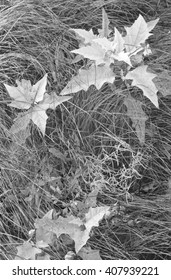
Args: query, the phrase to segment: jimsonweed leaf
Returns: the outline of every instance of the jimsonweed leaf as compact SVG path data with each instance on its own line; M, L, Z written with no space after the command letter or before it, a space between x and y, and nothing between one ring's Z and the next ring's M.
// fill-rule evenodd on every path
M114 52L117 45L112 41L111 41L108 39L104 37L105 38L98 38L93 40L93 42L94 42L100 45L102 49L103 49L107 52L109 51Z
M148 72L147 71L147 65L142 65L131 71L126 74L125 79L129 79L133 80L132 85L133 86L135 86L141 89L146 97L151 100L151 101L158 109L158 101L157 92L158 90L155 85L153 81L152 81L156 76L155 74Z
M43 78L36 83L36 84L32 86L30 81L28 80L22 79L21 82L17 80L16 79L17 87L10 86L6 84L4 84L10 96L10 97L14 99L9 105L9 106L14 107L20 109L28 109L34 104L43 100L43 97L46 89L47 81L47 74L45 74Z
M118 53L122 52L124 48L124 43L125 43L123 38L121 34L118 30L117 28L114 28L115 31L114 36L114 40L113 42L116 47L115 48L115 52Z
M103 64L106 62L105 57L105 53L106 53L104 49L98 44L94 42L92 42L91 46L87 46L76 49L70 52L81 55L85 58L87 58L91 60L95 61L96 65Z
M90 86L93 85L98 89L100 89L105 82L112 83L114 82L115 78L115 76L112 70L109 66L105 65L99 66L91 65L89 69L88 70L80 69L78 75L74 76L69 82L65 88L64 88L60 94L61 95L65 95L73 93L75 93L82 90L87 91Z
M151 51L149 47L145 41L152 35L151 31L155 26L159 19L148 22L140 15L139 16L132 25L131 27L125 27L127 34L123 37L121 33L115 28L114 31L114 37L109 37L109 20L106 13L104 9L102 9L103 21L99 36L93 34L93 31L87 31L79 29L78 33L76 30L75 30L84 41L80 48L72 51L71 52L78 55L74 60L74 62L78 61L83 58L88 59L92 61L98 66L104 66L104 68L96 68L96 74L94 71L92 63L90 68L86 70L80 70L78 75L72 78L69 82L67 86L62 90L61 95L65 95L69 93L73 93L82 90L87 90L90 85L95 85L98 90L105 82L111 83L111 81L114 82L114 76L116 76L111 74L110 66L117 63L117 61L122 61L132 67L136 67L143 64L144 56L150 55ZM136 85L143 89L145 95L157 106L157 98L153 97L150 97L150 91L155 91L154 83L148 84L148 90L137 82L136 81ZM131 77L135 73L134 70L127 76ZM133 83L135 86L135 79L133 79ZM99 71L103 69L103 73L99 73L102 71ZM129 68L126 69L129 71Z
M102 10L102 29L98 29L98 30L100 37L108 37L110 35L111 31L109 28L109 24L110 22L108 18L108 16L103 7Z
M127 34L124 38L123 36L123 38L125 42L126 51L130 53L133 53L136 49L140 47L142 43L146 43L144 42L153 34L149 32L154 28L157 23L159 19L154 20L147 23L142 16L143 15L139 15L138 19L135 21L131 27L125 27Z
M92 29L88 31L83 29L71 29L69 30L74 31L78 40L81 40L81 45L84 45L85 46L91 43L93 39L97 38L97 35L94 34L92 30Z
M66 218L60 217L56 220L52 220L47 217L43 217L42 219L37 219L35 223L36 231L36 238L37 242L42 240L45 244L51 244L52 240L52 234L56 234L57 238L58 237L62 234L67 234L74 240L76 253L84 246L89 238L89 234L93 226L98 226L100 221L103 217L109 210L109 207L98 207L94 208L90 208L88 212L85 216L85 220L84 221L79 218L72 216L70 216Z
M19 114L10 130L13 134L17 133L22 130L25 130L31 119L35 125L39 128L43 135L45 134L46 122L48 117L47 116L46 111L49 107L54 110L57 106L71 98L71 96L64 96L66 97L57 96L53 91L50 95L44 91L46 91L47 77L46 73L45 76L34 85L32 87L30 81L24 80L24 78L21 82L17 81L16 82L18 86L17 87L9 86L5 84L5 86L10 96L14 99L9 105L16 108L21 109L27 110L28 111L23 113Z

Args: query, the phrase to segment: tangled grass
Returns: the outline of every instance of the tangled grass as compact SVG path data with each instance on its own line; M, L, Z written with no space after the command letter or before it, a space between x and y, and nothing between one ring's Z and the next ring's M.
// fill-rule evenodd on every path
M14 259L16 252L16 246L29 238L28 231L34 227L34 222L37 217L42 217L49 209L53 208L58 212L67 206L72 213L73 209L70 201L75 201L77 193L84 194L89 193L92 184L101 184L104 189L97 197L98 205L119 205L118 212L108 221L103 221L94 233L88 243L93 248L99 249L102 259L171 259L170 245L171 237L170 227L171 199L169 180L171 171L170 159L171 141L171 129L170 120L171 112L170 99L167 95L170 83L171 49L171 5L170 1L138 0L121 1L65 0L50 0L37 1L33 0L13 0L9 1L0 1L0 122L1 129L0 136L0 167L1 173L0 196L0 237L1 249L0 254L2 259ZM70 28L83 28L88 30L92 27L95 32L101 27L101 10L104 6L111 22L111 27L115 26L120 30L125 26L132 24L140 13L148 21L161 18L149 40L153 53L146 62L150 68L160 76L159 109L155 109L148 101L137 92L133 92L144 102L144 109L149 118L146 124L146 140L144 146L140 145L124 107L123 98L127 92L123 87L105 85L98 91L92 87L86 92L75 94L71 101L53 111L48 111L48 120L45 139L40 135L36 129L32 126L32 132L26 143L22 143L19 139L11 136L8 130L19 112L7 106L8 98L3 83L14 85L16 79L29 79L33 84L48 72L48 92L54 91L58 94L80 67L79 63L75 64L71 63L73 56L69 51L77 47L77 42ZM56 198L55 190L50 188L45 176L54 176L59 178L57 183L61 193L60 198ZM58 250L51 248L51 256L55 259L62 259L68 249L64 246ZM49 148L56 148L62 153L56 157L49 152ZM47 183L41 185L40 180Z

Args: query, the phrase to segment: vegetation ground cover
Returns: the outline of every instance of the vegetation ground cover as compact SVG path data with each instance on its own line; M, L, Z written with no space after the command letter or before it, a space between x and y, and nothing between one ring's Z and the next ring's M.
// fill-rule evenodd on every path
M113 1L71 1L51 0L36 1L30 0L14 1L1 1L0 12L0 74L1 78L0 89L0 143L1 147L0 166L1 173L0 192L0 259L14 259L20 254L24 258L31 258L24 254L28 239L35 246L35 228L48 212L53 220L70 215L79 218L84 215L89 207L108 207L110 213L100 220L98 226L91 228L90 236L83 251L78 255L75 251L72 239L65 235L53 236L53 241L49 247L43 246L30 254L33 258L56 259L77 258L128 259L171 259L171 227L171 188L170 175L171 171L170 156L171 145L170 128L171 107L170 102L171 74L171 1ZM155 107L137 88L131 88L130 93L143 103L143 109L147 116L144 144L140 143L125 106L123 98L126 92L118 80L112 85L106 84L99 90L92 86L86 91L80 91L70 100L53 109L47 109L48 119L44 138L35 125L30 125L31 133L25 131L27 135L10 133L9 131L20 111L8 106L10 99L3 84L14 85L17 80L25 79L34 84L48 72L47 91L54 92L59 95L72 76L76 74L85 61L71 63L75 56L70 52L78 47L78 42L72 29L92 29L96 33L101 26L102 18L102 8L104 8L110 21L111 28L116 27L121 33L124 26L131 26L141 13L147 22L158 18L160 19L148 41L153 53L145 59L145 63L158 75L158 88L159 108ZM85 213L80 212L84 205Z

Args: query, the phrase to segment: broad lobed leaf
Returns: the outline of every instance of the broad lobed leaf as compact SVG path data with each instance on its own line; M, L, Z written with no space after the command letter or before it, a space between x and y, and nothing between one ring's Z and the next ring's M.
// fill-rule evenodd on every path
M43 251L40 249L35 247L34 244L28 241L26 242L24 242L21 246L17 246L17 248L18 252L16 258L15 256L15 260L22 260L20 259L29 260L34 260L36 259L36 255L41 253Z
M53 239L53 234L55 233L58 238L61 234L68 234L75 242L75 247L76 253L84 246L89 238L89 234L93 226L98 226L100 221L103 217L109 210L109 207L105 206L107 207L102 207L90 208L88 212L85 217L85 221L83 221L79 218L77 218L73 216L72 215L66 218L64 218L60 216L57 220L53 220L49 218L46 216L41 219L37 219L35 223L36 231L36 241L40 243L42 239L44 244L51 244L51 243Z
M125 27L127 34L124 38L123 36L124 42L125 40L126 51L130 53L133 53L137 48L141 46L142 43L146 43L144 42L153 34L149 32L154 28L157 23L159 19L154 20L147 23L142 16L143 15L139 15L139 16L136 21L135 21L131 27Z
M99 66L91 65L89 69L88 70L80 69L78 75L73 77L69 82L65 88L64 88L60 94L61 95L65 95L73 93L75 93L82 90L87 91L90 86L94 84L97 89L100 89L105 82L112 83L114 82L115 78L115 76L112 70L109 66L105 65Z
M158 101L157 92L158 90L155 85L153 81L152 81L156 76L155 74L148 72L147 71L147 65L142 65L131 71L126 74L125 79L129 79L133 80L132 82L132 86L136 86L141 89L146 97L151 100L151 101L158 109Z
M45 74L43 78L36 83L35 85L31 86L31 82L27 80L23 79L21 81L16 80L17 86L18 87L15 87L4 84L10 96L10 97L14 99L9 105L9 106L14 107L20 109L28 109L30 108L32 104L39 102L43 100L44 94L46 90L47 80L47 74Z

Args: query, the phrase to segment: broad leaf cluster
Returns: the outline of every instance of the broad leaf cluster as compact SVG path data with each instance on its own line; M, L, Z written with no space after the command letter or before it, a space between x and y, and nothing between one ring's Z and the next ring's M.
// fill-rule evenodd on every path
M155 74L151 73L147 70L147 65L144 65L143 59L152 53L150 48L146 41L152 34L151 32L157 23L159 19L146 22L142 16L140 15L134 23L129 27L125 27L126 36L119 32L115 27L111 36L112 30L109 29L109 20L103 8L102 13L102 29L99 30L99 35L95 35L92 30L88 31L80 29L71 29L74 31L79 42L79 48L72 51L76 56L73 62L77 62L82 59L89 59L89 66L85 69L83 68L79 70L78 74L71 79L59 95L63 96L69 94L76 93L82 90L86 91L93 84L98 90L102 87L104 83L114 83L116 76L112 66L119 62L126 65L126 72L123 72L123 68L120 68L120 76L123 81L132 80L131 86L135 86L142 90L143 94L158 108L158 104L157 89L153 81L156 76ZM141 102L138 103L138 107L135 107L131 114L132 106L131 102L126 101L129 97L125 96L125 103L128 111L126 112L132 121L138 137L142 144L145 140L145 122L147 119L143 111ZM136 116L139 116L138 122L139 126L135 125L135 108L137 108Z

